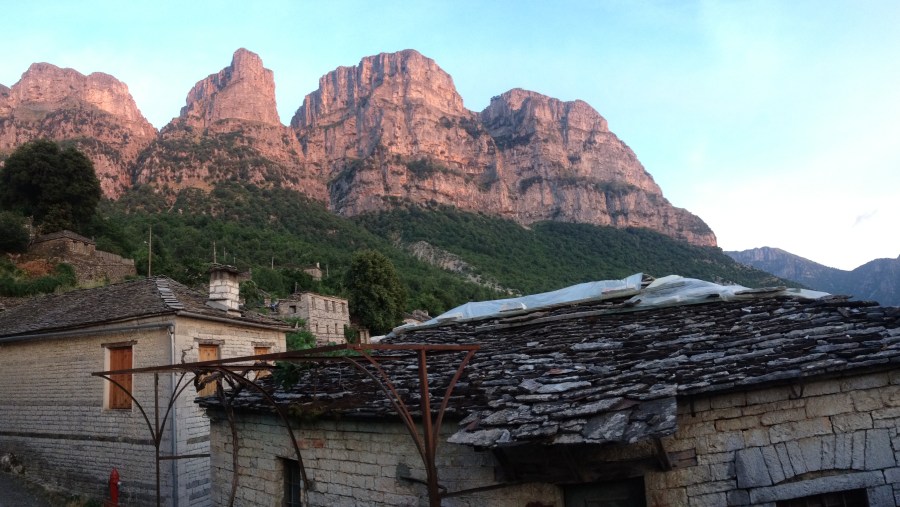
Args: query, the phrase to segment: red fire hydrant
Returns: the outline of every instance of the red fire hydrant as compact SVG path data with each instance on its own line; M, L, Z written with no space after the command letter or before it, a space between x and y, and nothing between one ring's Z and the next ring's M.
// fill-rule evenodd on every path
M113 468L110 474L109 481L109 500L107 504L108 507L119 507L119 474L116 468Z

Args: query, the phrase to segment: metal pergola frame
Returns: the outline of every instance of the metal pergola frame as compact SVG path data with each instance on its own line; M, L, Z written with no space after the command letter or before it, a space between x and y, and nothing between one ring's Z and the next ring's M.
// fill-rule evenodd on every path
M198 390L214 381L216 385L216 394L226 415L232 435L233 476L228 506L233 506L238 486L238 436L234 415L233 401L244 387L255 391L275 410L289 434L301 474L304 499L308 498L308 490L312 484L306 473L299 446L284 405L280 405L270 392L247 377L250 372L271 371L276 367L272 361L283 361L293 363L343 362L351 365L371 379L385 395L406 427L423 461L430 507L440 507L442 494L435 462L440 430L450 397L464 370L480 345L370 344L343 344L289 352L239 357L199 362L96 372L91 375L103 378L123 390L139 410L153 438L156 458L156 486L157 506L161 506L160 461L209 457L209 454L161 455L160 448L166 424L177 399L193 384ZM417 360L422 431L418 430L410 408L405 403L381 362L407 359ZM429 354L465 353L446 389L440 405L435 413L431 405L431 397L428 382L427 361ZM153 421L131 391L114 379L113 375L144 374L154 374L154 406ZM160 420L159 377L160 373L171 373L178 376L174 382L165 411ZM193 382L184 382L189 374L193 375ZM390 352L373 356L372 352ZM226 391L223 381L231 389ZM367 365L376 371L367 370Z

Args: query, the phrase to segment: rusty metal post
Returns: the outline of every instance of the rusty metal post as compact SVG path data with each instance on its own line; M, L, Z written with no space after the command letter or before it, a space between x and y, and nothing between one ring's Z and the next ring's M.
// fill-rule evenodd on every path
M440 507L441 503L437 471L435 462L436 438L432 430L432 420L430 396L427 369L426 351L421 348L418 352L418 368L420 388L420 406L424 440L426 476L430 507Z
M159 374L154 372L154 393L155 433L154 437L155 453L156 487L157 507L161 507L160 459L160 449L161 437L159 417Z

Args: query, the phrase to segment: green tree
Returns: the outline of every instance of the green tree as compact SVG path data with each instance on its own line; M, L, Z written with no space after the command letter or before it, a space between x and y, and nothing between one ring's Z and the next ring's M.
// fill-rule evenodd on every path
M90 222L102 195L100 186L92 163L85 155L72 146L63 149L57 144L48 140L36 140L21 146L10 155L0 173L0 208L18 212L28 216L33 216L36 224L41 226L44 233L64 229L79 230Z
M0 213L0 252L24 252L27 248L29 240L29 235L25 225L25 221L23 217L15 213L5 211Z
M344 278L344 283L349 296L349 303L352 313L359 318L360 322L374 334L386 333L401 322L406 299L405 291L390 260L378 251L364 250L356 253L351 260L351 264Z

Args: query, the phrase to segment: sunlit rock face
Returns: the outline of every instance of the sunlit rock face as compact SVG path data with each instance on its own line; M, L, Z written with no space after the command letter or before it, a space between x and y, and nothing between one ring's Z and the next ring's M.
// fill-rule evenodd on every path
M126 85L110 75L96 72L86 76L73 69L63 69L47 63L36 63L31 66L11 88L0 87L0 151L9 152L27 142L41 138L73 142L93 161L104 195L115 198L131 186L131 172L140 154L156 137L156 129L146 120L138 109Z
M262 187L280 186L300 191L322 201L327 197L322 178L313 165L307 163L298 140L291 129L281 123L277 113L273 72L265 68L259 56L245 49L239 49L234 53L231 65L200 81L190 90L180 115L162 129L158 140L149 147L136 171L135 179L138 184L148 184L172 192L185 188L209 189L218 181L233 180L251 183Z
M546 220L582 222L619 227L647 227L698 245L715 245L715 234L697 217L670 204L631 150L608 130L607 121L583 101L565 102L517 88L494 98L481 114L466 110L450 76L433 61L410 49L403 52L366 57L356 67L342 67L320 78L319 89L307 96L291 122L308 158L328 175L329 205L338 212L351 215L383 209L401 201L432 202L503 216L524 223Z
M620 227L644 227L699 245L716 245L715 235L700 218L670 204L632 151L609 130L606 120L584 101L566 102L517 88L495 97L480 114L466 109L450 75L430 59L413 50L365 57L355 66L337 68L320 79L318 89L307 95L288 126L282 124L277 113L274 76L257 54L241 48L234 53L230 66L199 81L189 92L180 114L158 133L140 114L124 84L105 74L84 75L47 64L34 64L12 88L0 87L0 149L8 150L37 137L75 140L94 161L106 195L116 197L135 184L146 184L170 196L182 188L210 189L216 182L228 180L294 189L322 202L338 214L353 215L387 209L404 203L449 205L468 211L489 213L527 224L548 219Z

